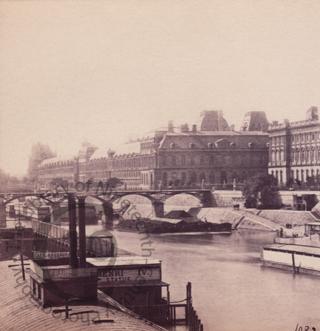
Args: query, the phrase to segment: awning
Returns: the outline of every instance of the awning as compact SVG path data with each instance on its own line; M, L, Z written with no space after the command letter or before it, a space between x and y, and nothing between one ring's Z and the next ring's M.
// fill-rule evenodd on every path
M148 282L140 283L134 282L120 283L122 282L111 284L103 284L102 281L100 286L99 281L98 279L98 288L101 289L105 289L103 288L109 289L109 288L128 287L151 287L155 286L160 287L168 287L169 285L168 283L160 281L154 282Z

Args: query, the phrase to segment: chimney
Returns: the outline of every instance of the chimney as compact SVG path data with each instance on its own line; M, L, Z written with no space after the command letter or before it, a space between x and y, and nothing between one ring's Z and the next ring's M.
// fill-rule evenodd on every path
M197 126L198 125L194 124L192 126L192 133L196 133L197 131Z
M180 128L180 131L183 133L185 133L189 131L189 128L187 123L183 124L182 124Z
M170 121L168 123L168 131L169 133L173 133L174 132L174 128L173 123L174 122Z
M115 154L115 151L110 149L108 149L107 154L108 158L113 158Z
M69 193L68 196L68 203L69 225L69 246L70 262L70 266L73 268L77 268L78 266L77 251L77 228L76 211L76 203L75 198L73 194Z

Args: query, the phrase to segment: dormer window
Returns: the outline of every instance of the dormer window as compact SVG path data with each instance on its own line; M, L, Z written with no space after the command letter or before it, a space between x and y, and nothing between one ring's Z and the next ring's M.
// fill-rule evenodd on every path
M208 148L211 148L209 149L213 148L213 143L211 142L208 143Z
M170 148L173 149L175 148L175 143L170 143Z
M190 143L189 146L189 148L193 149L195 147L194 143Z

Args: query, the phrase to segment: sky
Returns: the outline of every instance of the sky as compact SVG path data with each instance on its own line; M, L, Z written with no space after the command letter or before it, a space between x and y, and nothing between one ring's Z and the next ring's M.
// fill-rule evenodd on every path
M133 137L141 136L157 128L165 126L170 119L177 125L197 122L202 110L222 110L228 122L239 127L245 112L255 110L265 111L269 120L301 120L305 118L305 112L311 105L320 106L320 1L316 0L236 0L193 0L140 0L42 1L0 1L0 168L14 175L23 175L26 171L31 145L39 141L47 144L60 155L75 155L84 139L102 148L113 148Z

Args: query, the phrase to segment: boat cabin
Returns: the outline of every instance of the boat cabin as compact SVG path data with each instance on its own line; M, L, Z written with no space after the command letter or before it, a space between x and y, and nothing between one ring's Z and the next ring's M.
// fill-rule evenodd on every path
M320 222L313 222L305 224L305 234L306 236L310 236L314 234L320 234Z

